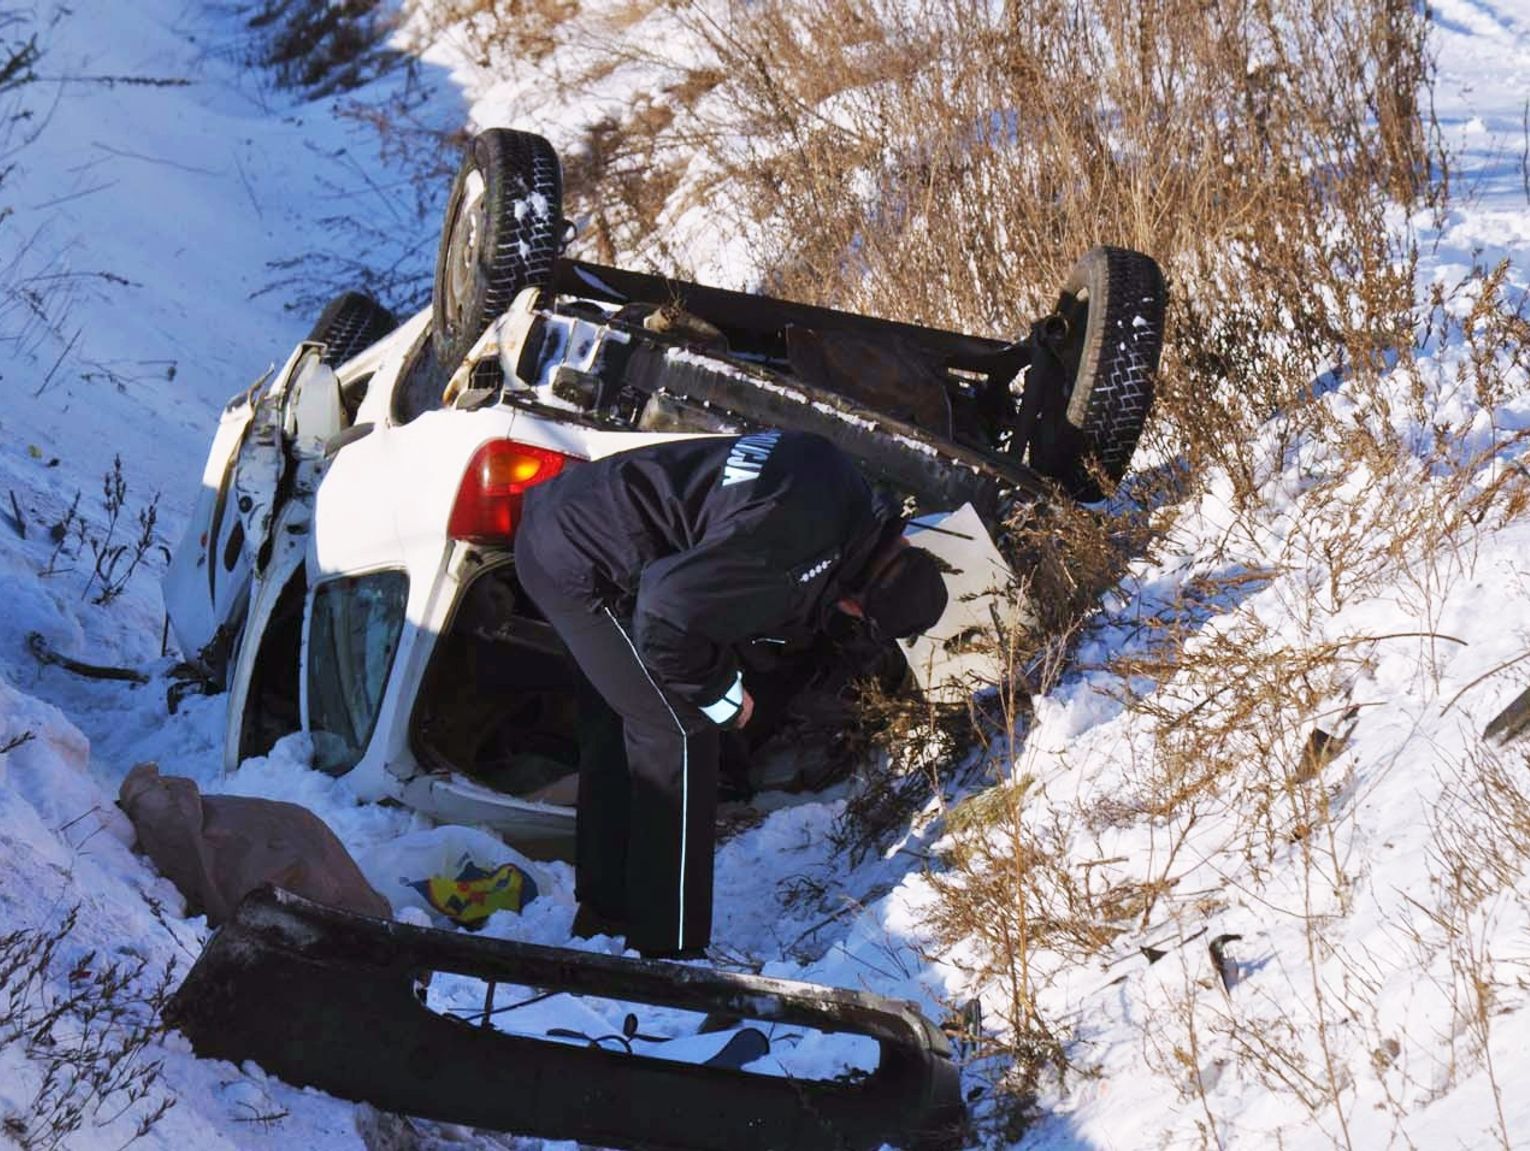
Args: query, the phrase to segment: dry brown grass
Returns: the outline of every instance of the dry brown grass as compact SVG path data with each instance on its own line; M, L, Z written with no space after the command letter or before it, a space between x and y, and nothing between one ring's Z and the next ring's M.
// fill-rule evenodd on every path
M963 0L932 0L919 4L835 0L813 7L777 2L728 8L726 17L691 17L726 78L685 126L729 185L738 229L759 238L766 286L787 296L998 335L1014 335L1048 309L1072 260L1098 242L1146 250L1166 266L1174 289L1171 336L1160 385L1160 416L1148 442L1159 454L1227 468L1241 498L1251 498L1266 475L1246 452L1253 428L1300 403L1314 378L1337 361L1352 371L1376 368L1384 351L1412 344L1412 260L1383 222L1391 195L1438 199L1444 169L1418 109L1419 86L1429 73L1421 18L1408 3L1139 4L1120 0L1058 0L996 9Z
M1295 850L1303 862L1313 971L1325 955L1325 915L1349 897L1333 802L1341 785L1307 755L1314 726L1341 722L1376 639L1270 634L1250 610L1210 637L1198 636L1206 617L1319 555L1323 584L1295 616L1330 614L1396 576L1402 562L1427 609L1474 525L1517 511L1524 485L1502 476L1493 491L1476 484L1480 461L1453 460L1454 482L1431 485L1449 448L1416 450L1401 429L1435 403L1440 385L1417 372L1415 412L1391 412L1381 401L1384 370L1415 371L1414 251L1387 221L1393 203L1441 205L1446 171L1419 105L1429 68L1422 21L1408 4L1135 5L1111 0L1009 6L998 18L983 6L943 0L912 6L836 0L813 10L767 2L700 25L727 77L702 105L710 160L740 190L738 228L762 239L767 288L788 296L983 332L1016 334L1046 309L1072 258L1100 241L1151 252L1171 275L1173 323L1148 450L1176 463L1134 493L1144 513L1108 522L1074 508L1027 508L1006 541L1044 615L1039 635L1016 647L1013 678L1045 691L1063 670L1070 636L1131 559L1150 552L1184 498L1217 476L1232 513L1228 553L1259 555L1273 534L1266 499L1299 451L1336 450L1332 470L1296 492L1287 546L1256 571L1232 561L1183 588L1114 670L1146 722L1122 791L1069 823L1028 783L1003 785L953 810L931 927L976 960L975 978L1004 992L1000 1033L1016 1068L1008 1086L1023 1096L1067 1060L1063 1036L1038 1006L1057 962L1080 963L1156 917L1191 863L1185 846L1204 824L1237 810L1231 851L1258 875ZM1345 1013L1315 982L1309 1023L1321 1041L1315 1055L1273 1041L1249 1057L1347 1137L1330 1023ZM1501 298L1463 327L1480 332L1483 370L1459 386L1492 389L1516 343ZM1153 828L1154 858L1113 867L1085 846L1113 821ZM1331 371L1342 377L1353 405L1314 403L1314 381ZM984 730L1023 731L1022 707L1008 706ZM1360 500L1344 483L1364 468L1376 495Z
M543 59L557 47L560 30L580 15L580 0L434 0L427 6L411 1L407 6L421 23L426 37L435 37L450 31L482 68L519 61L534 63Z

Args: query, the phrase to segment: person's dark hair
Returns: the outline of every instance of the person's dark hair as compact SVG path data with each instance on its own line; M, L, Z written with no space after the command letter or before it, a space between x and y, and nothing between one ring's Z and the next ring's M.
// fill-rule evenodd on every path
M940 561L922 548L902 545L880 569L859 597L865 617L883 636L903 639L922 633L935 624L946 609L948 596Z

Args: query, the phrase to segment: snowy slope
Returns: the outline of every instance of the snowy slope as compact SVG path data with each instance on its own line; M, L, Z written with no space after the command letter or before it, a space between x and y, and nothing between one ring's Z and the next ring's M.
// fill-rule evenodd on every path
M1024 1147L1496 1145L1530 1143L1530 1101L1513 1087L1530 1061L1530 1018L1523 1009L1527 887L1516 866L1493 872L1517 809L1484 768L1483 726L1529 679L1530 601L1526 521L1486 521L1443 551L1416 550L1314 615L1310 589L1333 586L1319 516L1321 480L1384 523L1386 500L1431 498L1427 473L1412 492L1365 491L1366 476L1343 477L1314 447L1274 474L1257 530L1231 536L1225 494L1212 484L1152 560L1137 564L1092 629L1078 661L1097 668L1143 643L1136 621L1182 603L1184 590L1232 569L1269 573L1204 603L1196 643L1262 627L1278 669L1281 646L1335 644L1345 652L1326 713L1278 736L1295 740L1357 708L1347 747L1294 791L1281 791L1250 753L1249 787L1280 792L1256 838L1224 806L1183 807L1153 825L1101 817L1148 774L1148 721L1119 704L1122 683L1104 670L1074 672L1042 699L1007 774L1028 780L1025 819L1061 814L1061 850L1105 875L1176 880L1139 931L1112 944L1113 965L1040 955L1041 1014L1077 1036L1068 1052L1081 1073L1044 1087ZM24 739L0 758L0 932L51 926L79 905L66 953L141 956L150 972L194 956L207 929L128 847L129 828L110 803L124 773L145 758L215 790L290 798L316 809L363 861L421 825L405 813L356 803L344 783L308 771L300 739L221 778L222 699L193 699L169 717L161 680L144 687L83 681L35 663L24 640L34 630L71 655L163 673L157 548L114 603L94 604L89 543L56 550L48 533L74 499L99 536L101 475L122 455L129 519L159 492L159 537L174 541L189 507L219 406L306 331L313 312L284 310L304 253L331 269L362 261L427 277L437 222L367 127L269 89L239 64L243 33L229 12L166 0L41 7L42 80L21 93L40 128L0 187L6 257L0 279L0 521L13 492L26 532L0 525L0 747ZM925 865L939 822L854 870L828 846L838 802L783 810L719 852L717 945L776 974L917 999L935 1016L971 1000L991 1032L1005 1012L1003 987L972 981L969 950L933 954ZM1474 266L1512 256L1519 293L1530 265L1530 213L1520 153L1530 14L1465 0L1441 0L1439 115L1459 154L1457 206L1439 229L1423 218L1423 281L1457 282ZM645 82L674 34L662 11L631 33L644 52L579 93L552 95L558 55L521 70L480 69L462 44L434 43L411 84L424 123L534 126L562 145ZM355 1108L229 1065L198 1062L171 1036L160 1089L179 1101L137 1146L356 1146ZM1454 378L1465 354L1458 344L1431 350L1422 368L1436 422L1482 457L1478 490L1525 461L1513 434L1530 427L1530 383L1489 414ZM525 917L497 916L490 933L561 943L572 915L571 876L553 865ZM753 277L738 237L711 235L696 213L671 221L692 265L727 283ZM29 1116L41 1074L13 1043L0 1050L0 1116ZM67 1146L118 1148L149 1102L108 1123L113 1106L89 1115ZM526 1025L595 1027L584 1006L562 1003ZM1421 445L1434 429L1410 422L1402 379L1395 380L1399 441ZM1229 933L1230 989L1213 972L1205 944ZM826 1068L854 1051L789 1051L800 1067ZM1174 680L1129 685L1174 707ZM999 1068L976 1062L970 1082L984 1088ZM374 222L376 234L336 225L349 215ZM1464 874L1487 896L1454 898ZM1292 834L1304 811L1324 834ZM1509 750L1500 765L1524 773L1524 753ZM1141 943L1167 953L1149 966Z
M1010 778L1026 781L1024 824L1098 883L1162 884L1137 925L1089 963L1038 955L1039 1014L1074 1030L1073 1074L1041 1092L1042 1119L1020 1147L1518 1147L1530 1142L1530 1105L1519 1086L1530 1045L1523 962L1530 898L1521 847L1526 747L1489 745L1482 730L1530 681L1530 593L1525 562L1530 532L1522 511L1451 523L1468 502L1525 474L1530 388L1523 361L1507 369L1500 403L1473 393L1460 342L1428 347L1419 365L1417 398L1401 371L1386 382L1380 410L1340 388L1324 400L1342 420L1390 419L1408 483L1389 486L1313 444L1284 445L1275 420L1264 458L1286 460L1261 491L1264 503L1254 517L1234 513L1231 486L1218 481L1179 517L1157 562L1135 565L1076 655L1083 666L1154 655L1155 639L1142 621L1167 618L1195 632L1185 645L1190 672L1131 681L1102 670L1071 675L1040 701ZM1420 293L1512 259L1506 295L1523 310L1530 254L1530 183L1522 121L1530 63L1530 11L1452 0L1435 6L1440 63L1436 110L1455 158L1458 202L1441 226L1422 216L1410 222L1421 239ZM1246 738L1232 794L1182 794L1159 819L1133 819L1165 776L1151 712L1167 727L1218 723L1217 686L1193 675L1197 653L1258 652L1240 678L1268 681L1267 708L1238 717ZM1004 1011L1004 988L970 983L959 951L942 964L955 996L977 993L991 1017ZM1289 774L1314 727L1344 742Z
M106 535L101 480L119 453L129 491L114 543L138 533L137 515L159 494L158 542L176 540L197 489L208 436L221 404L306 331L313 314L286 312L277 264L308 252L358 255L324 218L351 203L401 223L395 247L378 258L415 260L416 276L427 276L434 238L412 222L409 196L382 193L374 135L366 129L267 89L239 63L243 32L229 14L207 6L153 1L37 6L38 81L15 94L17 108L32 114L11 131L3 193L6 261L0 284L0 484L7 513L19 512L26 538L8 520L0 534L0 747L24 739L0 759L0 932L51 927L77 905L79 925L64 945L66 964L86 952L143 958L151 975L173 961L184 970L206 934L203 923L179 920L180 897L128 850L132 831L113 805L118 783L133 763L146 758L218 785L221 704L198 699L168 722L162 681L144 688L88 682L40 669L24 643L33 630L72 656L161 670L163 550L155 545L116 601L98 606L90 543ZM350 1106L191 1058L179 1037L150 1058L166 1058L165 1086L179 1100L147 1140L163 1147L359 1145ZM124 1098L88 1112L65 1146L116 1148L127 1140L158 1092L111 1123ZM7 1042L0 1071L0 1114L32 1120L41 1065L20 1062L20 1043ZM357 808L353 833L390 835L409 825L396 814ZM57 553L49 531L64 518L77 492L88 538L69 535ZM447 123L461 114L450 88L442 85L440 112ZM343 828L347 815L343 794L325 813Z

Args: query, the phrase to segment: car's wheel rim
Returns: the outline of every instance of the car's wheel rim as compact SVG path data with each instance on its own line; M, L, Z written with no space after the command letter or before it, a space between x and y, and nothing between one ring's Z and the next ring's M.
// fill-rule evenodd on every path
M486 225L485 212L485 182L480 172L475 169L468 173L461 202L452 222L445 281L447 313L454 326L459 322L466 302L471 297Z

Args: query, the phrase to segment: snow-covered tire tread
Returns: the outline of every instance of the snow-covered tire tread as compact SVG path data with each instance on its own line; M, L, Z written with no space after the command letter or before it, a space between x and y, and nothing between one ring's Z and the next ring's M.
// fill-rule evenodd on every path
M320 314L307 338L327 346L321 358L324 363L333 367L341 365L394 330L398 324L393 314L367 294L359 291L348 291L332 299Z
M563 233L561 164L551 144L540 135L506 129L490 129L477 134L467 150L450 194L437 257L433 293L433 342L436 361L445 373L455 368L493 319L504 312L523 288L550 284ZM472 266L470 287L462 299L455 299L448 285L452 261L460 257L466 203L474 173L482 182L482 241ZM539 197L543 203L539 211L533 202Z
M1124 477L1152 407L1164 333L1166 290L1161 270L1153 258L1126 248L1102 246L1090 250L1075 264L1060 293L1057 311L1076 327L1082 322L1082 332L1075 337L1078 362L1067 403L1066 420L1076 432L1076 451L1048 471L1076 498L1097 499L1101 494L1100 475L1116 484Z

